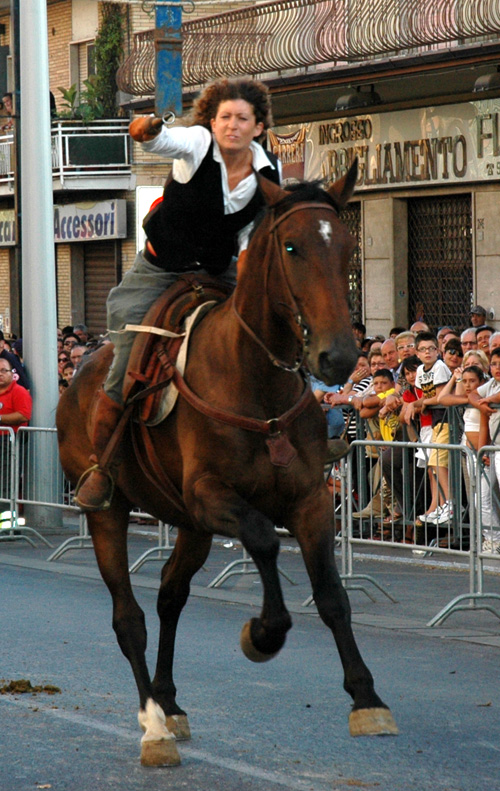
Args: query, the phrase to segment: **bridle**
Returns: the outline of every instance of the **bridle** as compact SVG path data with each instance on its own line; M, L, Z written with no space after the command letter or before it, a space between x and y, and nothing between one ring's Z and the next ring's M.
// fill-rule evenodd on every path
M295 373L302 367L311 336L310 329L302 316L289 282L277 233L278 228L282 222L295 212L307 209L318 209L332 211L338 218L338 211L334 205L312 201L298 202L273 221L269 229L270 239L270 245L275 245L282 280L285 284L287 293L287 302L278 302L277 304L289 310L300 331L299 347L295 362L291 365L277 357L256 334L243 318L236 308L234 292L231 300L233 312L241 326L253 341L263 349L274 366L286 371ZM266 258L270 260L269 251Z
M138 397L143 398L155 389L166 386L171 380L182 397L197 411L207 417L227 425L264 435L270 458L271 464L280 467L288 467L297 456L297 452L287 436L287 428L316 400L312 390L306 380L304 372L300 371L304 384L302 393L296 402L284 413L268 420L248 417L211 405L194 392L169 358L165 346L158 344L157 355L166 374L167 379L141 393ZM257 344L266 352L273 364L286 371L297 372L301 368L310 333L302 317L289 283L280 249L278 257L282 277L288 292L285 302L278 303L290 311L301 330L301 356L294 365L290 365L276 357L246 323L236 309L233 294L232 298L232 308L242 327ZM327 209L339 215L333 205L303 201L295 204L272 222L270 229L270 243L279 248L276 230L285 219L295 212L306 209ZM150 456L154 456L154 447L149 443ZM269 261L269 247L266 251Z

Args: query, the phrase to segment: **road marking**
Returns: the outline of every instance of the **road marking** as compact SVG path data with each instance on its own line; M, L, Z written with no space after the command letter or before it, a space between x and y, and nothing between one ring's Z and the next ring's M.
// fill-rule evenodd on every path
M326 777L322 778L319 782L316 776L308 780L303 780L276 772L268 771L242 761L216 756L205 751L194 748L187 742L179 742L181 756L254 778L258 778L266 783L284 787L296 791L334 791L338 786ZM3 694L0 698L0 704L14 705L20 708L32 710L35 705L38 714L48 715L91 730L108 734L136 744L139 750L140 738L140 730L133 730L108 724L81 714L53 708L39 703L39 698L23 700Z

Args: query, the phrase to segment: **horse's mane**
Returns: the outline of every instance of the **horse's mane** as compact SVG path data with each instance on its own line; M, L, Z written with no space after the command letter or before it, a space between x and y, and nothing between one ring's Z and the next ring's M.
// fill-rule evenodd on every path
M267 214L272 209L278 214L283 213L296 203L303 202L312 202L325 203L333 207L338 214L339 207L327 191L323 188L320 180L313 181L302 181L286 186L286 196L271 207L267 206L263 207L258 213L254 221L254 226L250 235L250 240Z

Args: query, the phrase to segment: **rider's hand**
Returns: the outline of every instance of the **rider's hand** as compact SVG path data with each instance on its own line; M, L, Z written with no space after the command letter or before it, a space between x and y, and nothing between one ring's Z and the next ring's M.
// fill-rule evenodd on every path
M141 143L153 140L159 132L163 123L163 118L156 117L149 115L151 116L140 116L132 121L129 127L129 133L134 140Z

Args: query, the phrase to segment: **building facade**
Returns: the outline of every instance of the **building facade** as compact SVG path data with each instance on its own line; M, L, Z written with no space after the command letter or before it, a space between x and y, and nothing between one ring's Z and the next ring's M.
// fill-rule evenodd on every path
M500 226L495 222L500 206L500 74L500 20L494 0L485 0L471 15L468 2L373 0L280 0L258 6L224 2L201 5L183 21L183 77L185 110L203 81L222 74L250 74L267 82L272 92L275 122L267 144L283 159L285 178L321 179L328 183L343 175L356 156L358 160L358 189L343 218L358 241L350 272L352 316L365 322L370 334L387 333L392 326L407 326L419 317L432 325L467 326L469 308L478 302L487 309L489 323L500 328L500 295L497 274L500 245ZM168 175L169 163L146 154L128 138L127 126L134 113L154 111L154 17L136 3L121 5L125 32L124 59L118 75L118 117L87 123L55 118L52 126L55 246L59 327L83 321L97 334L106 330L105 296L131 265L142 242L140 222ZM47 8L51 90L60 113L65 111L62 89L75 84L81 91L94 68L93 51L102 5L95 0L49 0ZM0 132L0 323L5 330L20 333L18 227L15 194L15 134ZM10 8L0 2L0 88L13 88L12 43Z

